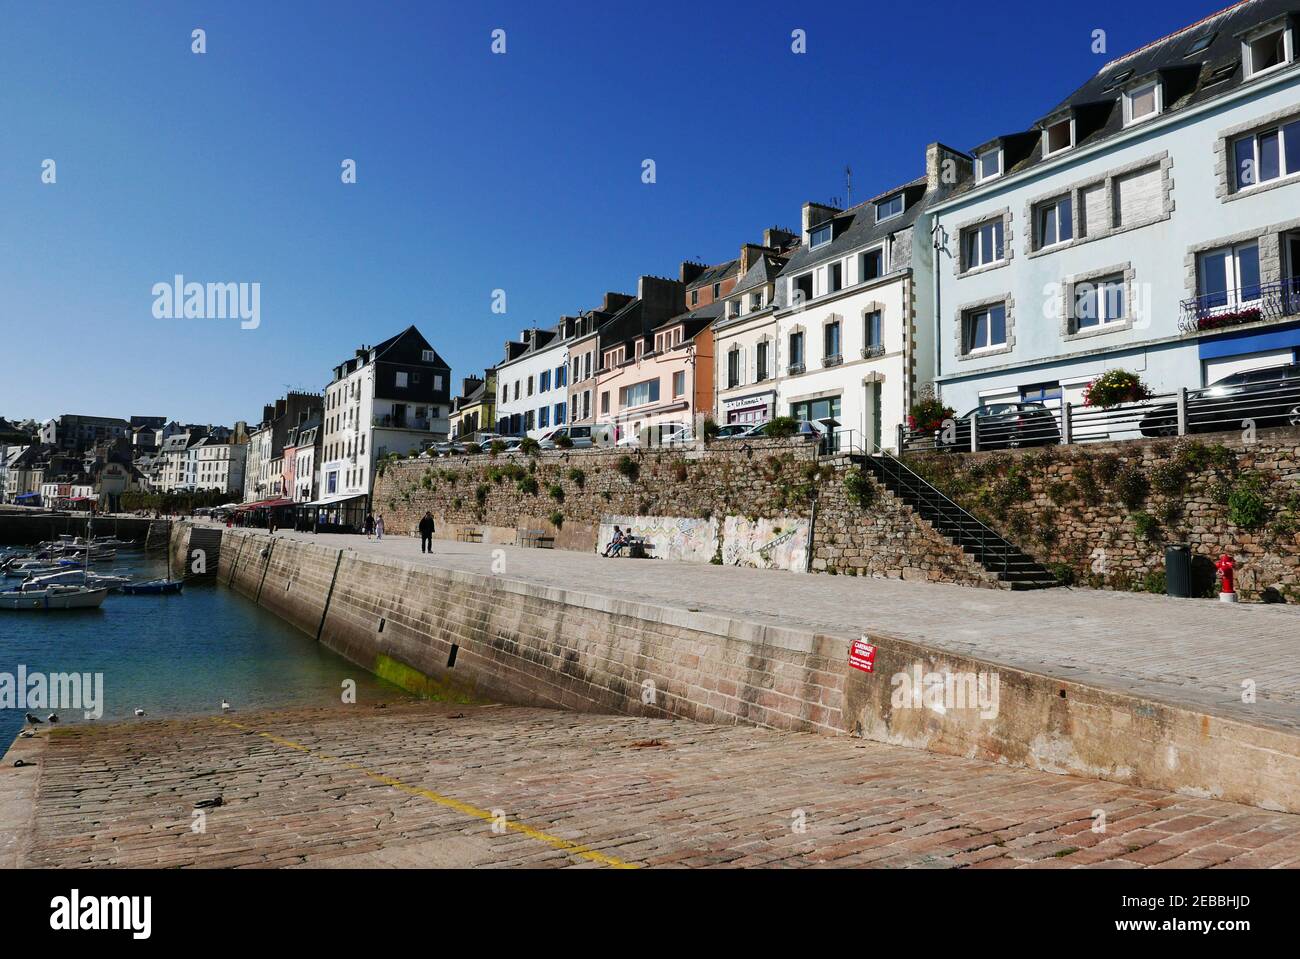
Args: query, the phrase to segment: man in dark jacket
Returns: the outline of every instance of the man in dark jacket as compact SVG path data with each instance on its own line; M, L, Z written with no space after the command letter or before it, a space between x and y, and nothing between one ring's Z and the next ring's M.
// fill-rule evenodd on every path
M421 549L422 553L432 553L432 536L435 530L435 525L431 512L427 512L420 521L418 526L421 537Z

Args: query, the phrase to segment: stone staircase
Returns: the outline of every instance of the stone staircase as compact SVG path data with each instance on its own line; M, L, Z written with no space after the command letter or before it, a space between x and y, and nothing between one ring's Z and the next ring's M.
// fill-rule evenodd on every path
M856 455L851 457L897 498L908 505L913 512L1010 588L1018 590L1052 588L1061 585L1053 573L979 520L889 453L878 452L870 455Z

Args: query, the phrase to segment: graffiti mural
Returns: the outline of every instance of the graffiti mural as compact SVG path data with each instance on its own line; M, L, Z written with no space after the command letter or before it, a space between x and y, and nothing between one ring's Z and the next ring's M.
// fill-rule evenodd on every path
M806 518L788 517L752 521L742 516L726 516L724 523L722 557L724 564L749 567L785 569L804 573L807 568L809 541L809 522Z
M651 556L679 561L708 563L713 559L717 550L717 521L712 519L642 516L611 516L602 518L597 550L603 550L613 537L614 526L618 525L624 532L644 538L651 546Z

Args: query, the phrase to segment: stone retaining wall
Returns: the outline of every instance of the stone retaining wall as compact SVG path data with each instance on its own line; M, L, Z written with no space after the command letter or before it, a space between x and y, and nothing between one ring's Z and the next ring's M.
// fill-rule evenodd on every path
M1043 564L1062 564L1079 583L1097 588L1164 590L1165 545L1188 543L1197 559L1198 587L1213 589L1213 563L1225 551L1237 562L1237 592L1245 599L1300 601L1300 429L1262 430L1253 443L1235 432L1183 438L976 453L908 455L907 464Z

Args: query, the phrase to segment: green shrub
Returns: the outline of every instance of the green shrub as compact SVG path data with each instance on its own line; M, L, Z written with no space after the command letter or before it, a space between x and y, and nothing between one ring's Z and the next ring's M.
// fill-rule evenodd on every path
M522 454L531 456L540 453L540 447L536 439L529 437L525 437L520 444L519 449Z
M428 490L433 489L433 479L431 470L426 470L421 479L421 485L423 489Z
M562 528L564 521L564 514L558 510L551 513L549 517L550 522L558 529Z
M1048 568L1059 583L1064 586L1071 586L1075 584L1076 580L1076 572L1074 568L1066 563L1060 562L1048 563Z
M452 505L454 510L459 510L462 508L463 502L459 496L453 499Z
M1105 372L1085 388L1083 399L1085 406L1107 408L1124 403L1137 402L1151 398L1152 391L1141 381L1137 374L1119 369L1113 369Z
M516 486L519 492L526 495L537 495L539 487L535 476L527 475L517 480Z
M569 449L573 447L574 444L572 438L566 433L556 436L555 443L558 448Z
M1255 529L1263 525L1269 514L1269 509L1261 491L1262 484L1257 477L1249 477L1232 488L1227 498L1227 504L1230 522L1237 527L1244 529Z
M1085 461L1075 466L1074 471L1074 483L1079 496L1086 505L1097 505L1100 501L1100 491L1097 480L1091 464Z
M631 482L635 482L639 476L639 464L630 456L625 454L616 462L616 470Z
M568 470L567 476L569 480L575 484L580 489L585 489L585 472L581 469L577 467L573 467Z
M486 484L481 484L476 487L475 496L477 502L480 507L485 504L490 490L490 486Z
M720 430L719 424L711 418L707 418L704 422L702 429L704 438L711 440L716 438Z
M860 466L859 467L848 472L844 480L845 489L849 500L863 510L869 509L876 501L878 491L875 483Z
M1155 517L1145 512L1136 512L1131 516L1136 536L1149 541L1155 541L1159 535L1159 524Z
M764 434L766 438L786 438L793 437L798 432L799 422L792 416L776 416L769 423Z
M553 484L548 487L548 493L551 498L557 502L563 502L565 498L565 492L563 487L558 484Z
M1167 585L1166 572L1161 569L1155 569L1147 572L1141 581L1140 591L1156 594L1165 594L1167 591Z
M1122 504L1129 509L1136 509L1144 502L1148 494L1148 481L1140 469L1133 465L1123 466L1115 475L1113 482L1113 489Z
M1180 494L1186 486L1187 478L1184 468L1175 461L1171 460L1156 466L1150 471L1150 481L1152 489L1163 495L1170 496Z
M494 458L500 454L504 453L506 446L505 442L500 440L493 440L489 447L489 455Z

